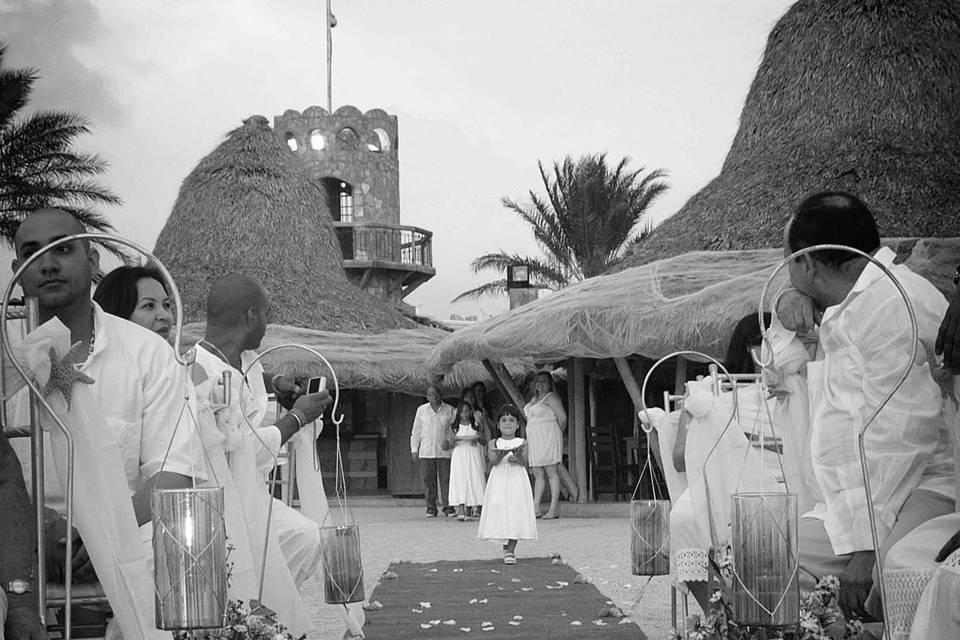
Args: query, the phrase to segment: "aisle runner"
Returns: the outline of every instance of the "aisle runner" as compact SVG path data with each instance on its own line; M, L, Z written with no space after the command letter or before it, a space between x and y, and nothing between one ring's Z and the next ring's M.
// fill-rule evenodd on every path
M577 571L564 564L553 564L549 558L520 558L517 565L509 566L494 560L448 561L425 564L401 563L391 565L370 596L369 603L381 603L383 608L367 611L365 630L367 640L437 639L441 638L526 639L570 640L585 638L642 640L646 637L632 620L611 615L609 602L593 584L576 583Z

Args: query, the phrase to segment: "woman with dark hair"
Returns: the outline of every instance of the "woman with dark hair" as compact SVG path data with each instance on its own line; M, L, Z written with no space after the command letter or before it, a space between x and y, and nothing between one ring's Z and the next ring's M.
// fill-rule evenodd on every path
M464 388L461 395L461 402L469 403L474 412L474 421L478 430L483 433L485 441L489 441L492 437L492 428L489 414L484 406L482 394L486 390L482 383L478 383ZM477 384L483 388L483 392L478 394Z
M163 277L159 270L153 267L131 266L120 266L109 273L100 281L93 298L105 312L129 320L168 339L173 324L172 303L163 283Z
M733 333L729 342L724 364L730 374L740 373L744 374L757 372L757 366L753 357L761 345L763 337L757 313L751 313L742 318L735 326ZM768 311L763 314L764 327L769 327L771 322L771 315Z

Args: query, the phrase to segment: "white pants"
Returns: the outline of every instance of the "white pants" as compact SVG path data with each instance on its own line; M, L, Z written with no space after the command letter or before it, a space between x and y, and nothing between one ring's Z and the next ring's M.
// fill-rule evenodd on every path
M0 640L4 640L4 629L8 606L6 594L4 591L0 591Z
M319 527L315 522L279 500L274 498L272 520L278 534L280 548L298 590L305 581L314 575L320 561L320 546Z

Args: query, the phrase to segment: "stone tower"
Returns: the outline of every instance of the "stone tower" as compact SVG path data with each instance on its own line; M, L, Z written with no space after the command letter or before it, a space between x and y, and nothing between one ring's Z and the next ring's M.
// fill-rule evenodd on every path
M402 299L435 274L432 264L432 232L400 224L398 143L397 118L380 109L373 109L365 113L347 104L330 113L317 105L300 112L289 110L274 118L274 134L289 146L305 164L311 177L323 186L344 259L344 267L352 281L359 287L384 300L409 311Z

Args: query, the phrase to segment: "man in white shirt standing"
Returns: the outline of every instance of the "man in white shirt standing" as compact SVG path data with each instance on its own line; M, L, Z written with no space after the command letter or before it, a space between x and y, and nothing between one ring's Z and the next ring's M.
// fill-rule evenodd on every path
M875 602L866 606L875 578L876 550L873 545L857 445L858 432L901 377L913 347L909 317L898 290L881 269L864 258L847 251L822 250L803 255L789 263L790 282L796 290L782 295L776 312L787 329L806 333L819 325L818 356L808 364L811 457L822 500L799 521L801 588L809 591L815 580L830 574L840 577L842 607L863 617L878 613ZM894 263L895 253L882 246L874 218L862 201L847 193L821 193L805 199L787 225L784 236L784 255L818 244L839 244L860 249L888 268L903 286L914 308L919 328L918 349L907 379L866 432L864 441L881 553L919 524L953 510L953 465L941 390L932 377L934 342L948 303L929 281Z
M451 451L443 449L441 445L447 430L451 428L455 418L455 408L443 402L435 385L429 385L426 391L427 402L417 409L414 420L411 437L411 452L414 463L419 463L425 490L427 517L436 518L440 509L446 515L452 515L454 510L448 503L448 493Z

